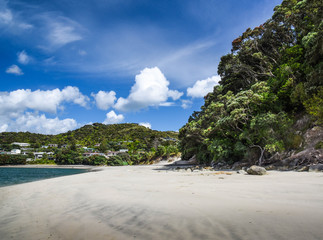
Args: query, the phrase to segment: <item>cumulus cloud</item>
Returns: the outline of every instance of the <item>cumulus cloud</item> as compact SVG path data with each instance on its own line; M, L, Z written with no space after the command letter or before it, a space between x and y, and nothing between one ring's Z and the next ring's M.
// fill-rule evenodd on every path
M170 97L175 101L179 99L184 93L182 92L180 92L176 90L169 90L168 93L168 97Z
M108 92L104 91L99 91L97 94L93 93L90 95L95 99L96 105L97 107L102 110L106 110L112 106L113 106L116 99L116 93L113 91Z
M31 58L31 57L27 55L27 54L24 50L22 51L17 53L18 58L18 62L22 64L28 64L30 62Z
M208 78L204 80L198 80L193 86L193 87L187 89L187 96L191 96L193 98L199 98L204 97L208 93L213 91L214 86L218 85L220 80L221 80L220 76L213 76L210 78Z
M175 100L179 98L183 94L175 90L169 90L168 86L169 83L163 74L157 66L153 68L146 68L139 73L135 78L135 83L132 87L129 96L125 98L120 97L114 107L116 109L122 111L133 111L137 110L151 106L157 106L161 103L166 102L169 96Z
M9 127L10 131L27 131L45 134L56 134L66 132L74 129L78 126L76 121L73 119L69 118L61 120L56 117L57 118L48 118L43 114L39 115L34 113L27 112L27 113L20 116L14 121L11 123Z
M124 120L124 116L122 114L118 114L118 116L113 110L111 111L110 112L106 114L106 118L103 123L106 124L114 124L122 122Z
M30 110L47 112L52 113L56 113L58 108L61 107L62 102L71 102L79 105L85 107L88 105L89 98L81 93L77 87L68 86L62 90L58 89L48 90L45 91L41 90L32 91L29 89L21 89L10 92L1 92L0 95L0 116L5 115L14 117L18 114L28 109Z
M18 75L22 75L24 74L20 68L16 65L11 65L8 69L7 67L6 73L11 74Z
M147 122L143 122L138 124L141 126L143 126L147 128L151 129L151 124Z
M44 91L40 90L31 91L30 89L21 89L10 92L0 92L0 132L7 131L26 131L49 134L55 134L74 129L78 126L77 122L73 119L69 118L61 120L58 117L54 118L47 118L44 113L50 113L55 114L58 109L64 108L64 103L73 103L87 108L89 98L81 93L77 87L68 86L61 90L59 89L48 90Z

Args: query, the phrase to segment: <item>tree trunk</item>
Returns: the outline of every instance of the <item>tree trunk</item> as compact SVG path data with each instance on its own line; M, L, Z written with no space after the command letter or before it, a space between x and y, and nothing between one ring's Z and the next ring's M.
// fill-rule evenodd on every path
M264 150L261 146L257 145L253 145L249 147L252 147L250 148L257 147L259 148L261 152L258 162L259 166L261 166L262 165L263 157L265 149Z

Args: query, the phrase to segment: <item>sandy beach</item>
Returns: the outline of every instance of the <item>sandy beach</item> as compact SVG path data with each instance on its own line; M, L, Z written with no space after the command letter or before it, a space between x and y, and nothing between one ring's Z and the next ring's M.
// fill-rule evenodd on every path
M279 172L271 171L265 176L240 175L234 172L230 175L208 171L192 172L163 171L162 166L146 166L104 167L99 171L45 180L0 188L0 236L1 240L12 239L118 239L184 239L284 239L323 239L323 173L305 172Z

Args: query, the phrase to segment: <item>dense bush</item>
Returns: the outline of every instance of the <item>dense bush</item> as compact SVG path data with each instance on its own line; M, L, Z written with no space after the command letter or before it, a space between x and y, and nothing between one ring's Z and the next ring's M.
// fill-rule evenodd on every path
M0 157L0 165L21 165L26 164L26 162L27 156L23 155L13 155L1 154Z
M98 155L92 155L94 156L87 157L83 159L83 164L88 165L105 165L107 164L107 160L106 157Z
M218 67L218 73L221 77L220 85L205 97L205 103L199 112L194 112L185 126L180 129L179 136L181 143L180 149L185 160L195 155L200 162L223 161L230 163L241 160L251 160L260 164L265 157L269 157L274 153L294 148L299 148L302 140L291 127L295 119L307 113L311 115L317 124L323 124L323 83L322 79L323 65L323 41L322 2L318 0L284 0L281 5L275 6L273 17L263 24L253 29L248 28L244 33L233 41L231 53L222 57Z
M109 157L108 162L107 160L107 165L112 166L118 166L129 165L129 163L131 160L131 158L129 154L128 154L125 153L121 154L114 156Z

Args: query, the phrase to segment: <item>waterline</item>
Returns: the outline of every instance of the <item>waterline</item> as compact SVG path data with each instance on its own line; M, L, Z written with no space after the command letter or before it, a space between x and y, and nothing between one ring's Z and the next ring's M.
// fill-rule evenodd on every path
M84 173L89 171L89 169L62 168L56 168L50 167L52 168L26 167L0 167L0 187L8 186L18 184L36 181L46 179L64 176L76 174Z

